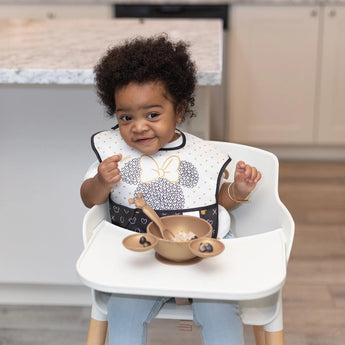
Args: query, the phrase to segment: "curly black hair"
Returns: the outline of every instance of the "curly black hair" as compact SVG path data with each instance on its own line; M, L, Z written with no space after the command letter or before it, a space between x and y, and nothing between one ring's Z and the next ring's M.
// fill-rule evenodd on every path
M181 41L175 42L170 41L166 33L161 35L148 38L138 37L126 41L122 44L109 49L94 68L97 93L100 100L106 108L106 112L110 117L114 116L116 108L115 99L114 95L115 91L127 85L131 82L142 83L154 81L161 81L164 85L168 94L172 97L175 109L182 104L186 105L185 115L194 116L194 112L192 108L195 102L195 98L194 94L196 85L196 67L191 59L188 51L189 45L185 42Z

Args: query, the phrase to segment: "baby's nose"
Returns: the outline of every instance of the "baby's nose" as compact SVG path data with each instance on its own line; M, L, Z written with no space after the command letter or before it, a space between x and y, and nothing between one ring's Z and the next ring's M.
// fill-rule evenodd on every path
M147 122L144 120L138 120L134 122L134 131L138 132L142 132L147 130L148 128Z

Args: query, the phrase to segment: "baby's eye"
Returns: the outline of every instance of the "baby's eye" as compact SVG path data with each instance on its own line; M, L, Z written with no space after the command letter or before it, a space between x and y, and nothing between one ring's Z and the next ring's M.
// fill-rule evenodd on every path
M129 117L131 116L125 115L119 118L123 121L129 121L133 118Z
M149 119L152 119L157 117L158 116L160 115L156 113L150 113L148 116Z

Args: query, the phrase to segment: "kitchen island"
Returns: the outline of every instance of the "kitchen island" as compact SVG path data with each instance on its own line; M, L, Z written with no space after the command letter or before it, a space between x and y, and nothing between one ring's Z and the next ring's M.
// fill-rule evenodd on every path
M149 36L163 32L167 33L172 39L183 39L191 44L191 54L198 67L198 85L216 85L221 83L222 43L221 22L217 20L154 20L118 19L114 20L88 19L73 19L60 21L29 19L25 20L5 19L0 21L1 36L0 41L0 83L10 84L14 83L25 84L60 84L93 85L93 75L92 68L107 48L128 38L140 35Z
M43 294L56 291L57 287L68 286L78 290L80 283L75 273L75 263L82 248L82 218L86 210L80 199L79 188L88 167L96 158L91 150L90 137L95 132L112 127L115 121L107 118L95 95L93 73L92 68L107 48L125 39L139 35L146 36L165 32L174 40L182 39L190 42L190 50L198 68L197 109L197 118L185 123L184 128L207 138L209 130L210 89L221 82L222 62L222 26L220 20L164 20L108 19L69 20L5 19L0 21L0 108L1 148L2 168L0 173L1 187L1 223L6 235L0 246L0 260L7 263L0 268L2 296L9 296L14 300L2 299L1 303L11 303L19 296L21 301L26 300L33 301L30 291L41 284L54 287L53 291L45 288L41 298L47 303L70 303L70 295L62 293L51 300ZM76 304L83 302L78 292L73 297ZM19 285L25 290L17 289Z

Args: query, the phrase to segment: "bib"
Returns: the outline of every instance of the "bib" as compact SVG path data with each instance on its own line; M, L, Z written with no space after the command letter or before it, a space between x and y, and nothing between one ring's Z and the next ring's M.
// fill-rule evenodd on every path
M146 232L146 228L150 221L146 215L134 205L129 205L128 199L136 197L137 193L142 193L146 203L150 206L161 216L177 214L183 214L202 217L212 224L213 232L212 237L217 237L218 225L218 193L222 174L231 160L227 154L221 152L210 143L190 134L181 132L178 140L164 147L152 155L147 155L127 145L120 135L120 130L116 126L114 129L97 133L92 137L92 146L100 162L107 158L116 154L122 154L122 159L118 164L122 178L113 188L109 196L109 204L111 219L114 224L138 232Z

